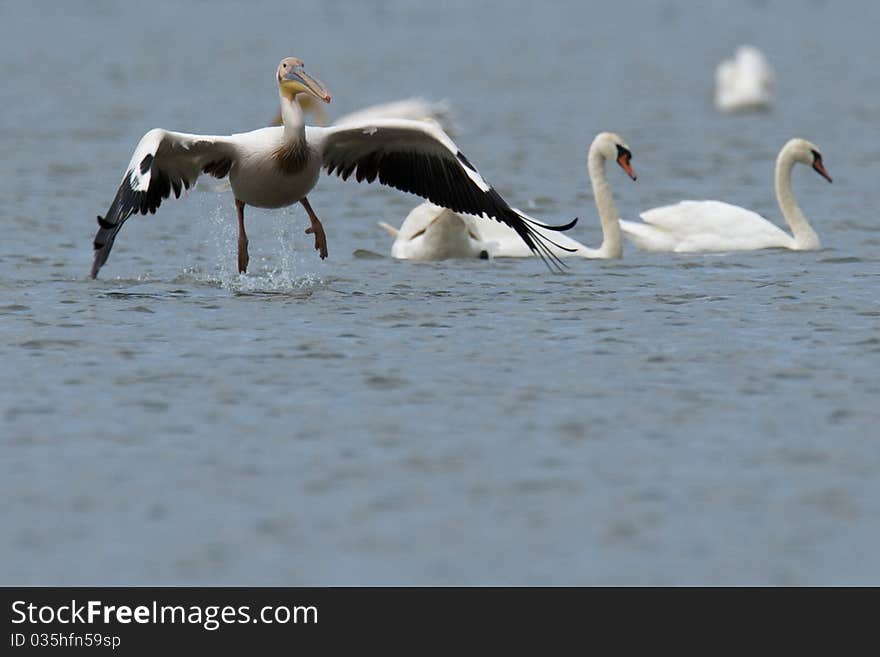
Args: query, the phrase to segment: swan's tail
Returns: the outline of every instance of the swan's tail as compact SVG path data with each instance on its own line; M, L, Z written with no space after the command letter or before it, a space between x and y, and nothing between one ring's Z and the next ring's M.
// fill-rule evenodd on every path
M399 234L399 230L388 224L384 222L378 222L377 225L387 231L391 236L396 238Z

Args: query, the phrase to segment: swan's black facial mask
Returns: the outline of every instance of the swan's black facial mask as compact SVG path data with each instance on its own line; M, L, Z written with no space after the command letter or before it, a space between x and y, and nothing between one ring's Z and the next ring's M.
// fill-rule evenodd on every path
M813 161L812 168L815 170L829 182L832 182L832 179L824 167L821 154L814 150L810 152L812 152L814 160Z
M632 153L626 148L618 144L616 146L618 155L616 160L620 167L635 181L637 177L632 168L630 162L632 158Z

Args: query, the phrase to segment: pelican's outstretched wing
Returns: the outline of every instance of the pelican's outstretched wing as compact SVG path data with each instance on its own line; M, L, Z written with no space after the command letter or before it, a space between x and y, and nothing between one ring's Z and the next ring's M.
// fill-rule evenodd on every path
M104 217L98 216L99 228L94 240L94 259L90 277L95 278L108 257L117 234L126 220L134 213L154 213L164 199L169 197L173 189L174 197L179 197L182 189L190 189L202 172L221 178L227 175L236 157L236 150L231 137L204 136L153 129L145 134L138 144L107 213Z
M345 180L354 173L357 181L378 182L425 198L440 206L458 212L480 216L484 215L511 226L530 249L551 265L562 266L550 246L554 242L534 229L538 227L559 231L566 230L575 225L577 219L561 226L546 226L528 218L516 211L492 188L447 135L433 123L400 119L375 119L325 128L307 127L306 136L310 147L321 153L324 166L330 174L336 173Z

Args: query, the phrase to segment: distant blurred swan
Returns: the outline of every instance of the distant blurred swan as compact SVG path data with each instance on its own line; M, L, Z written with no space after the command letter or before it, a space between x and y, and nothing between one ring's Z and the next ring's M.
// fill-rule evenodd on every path
M457 213L427 202L419 205L410 212L399 230L383 222L378 224L396 238L392 246L392 257L400 259L425 260L438 260L450 258L499 257L527 257L532 255L528 248L521 248L515 231L477 216ZM632 179L637 179L630 163L632 154L621 137L613 133L603 132L596 136L589 149L588 168L603 233L603 240L599 249L592 249L565 235L548 231L535 227L547 240L547 246L556 257L617 258L622 257L622 238L619 223L619 217L605 172L605 162L609 159L615 160ZM515 210L525 217L521 210Z
M437 124L446 134L455 135L456 127L452 119L452 113L448 101L431 101L418 97L410 98L368 106L345 115L333 121L334 126L354 122L369 121L381 118L390 119L400 119L428 121ZM306 116L311 115L315 124L323 126L327 125L328 119L324 105L307 96L296 98ZM279 111L271 125L281 125L281 116Z
M762 52L753 46L744 45L739 47L733 59L723 61L716 70L716 86L715 103L718 110L726 112L748 111L768 108L772 101L772 92L773 72Z
M719 252L773 248L785 248L795 250L815 250L820 248L820 240L795 201L791 186L791 172L795 163L808 164L831 183L831 178L824 167L821 154L816 146L803 139L791 139L781 150L776 161L775 186L778 204L785 219L792 231L791 236L766 219L749 210L718 201L684 201L674 205L651 209L641 214L644 223L624 221L620 222L624 235L640 249L651 251L691 252Z

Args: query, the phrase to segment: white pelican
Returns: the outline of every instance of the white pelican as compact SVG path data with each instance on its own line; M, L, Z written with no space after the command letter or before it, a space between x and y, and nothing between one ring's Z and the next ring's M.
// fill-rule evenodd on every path
M93 279L105 263L120 228L133 213L154 213L164 199L194 184L201 172L220 178L229 175L238 215L238 267L244 273L248 264L248 242L244 225L245 205L276 209L301 202L311 220L307 233L315 235L315 246L323 260L328 254L323 226L305 197L317 182L321 167L346 179L354 173L357 181L378 182L425 197L452 210L487 216L511 225L530 248L534 249L549 265L561 266L545 234L536 232L538 227L563 231L576 224L576 219L563 226L549 227L518 214L490 186L448 136L432 123L399 119L377 119L329 127L305 127L302 111L295 98L303 92L329 103L331 96L323 84L305 72L302 60L287 57L279 64L276 75L284 127L269 127L229 136L206 136L154 129L146 133L137 146L106 216L98 218L99 228L94 240L95 255L91 273Z
M378 224L396 238L392 246L392 257L402 259L427 260L476 257L524 257L533 255L532 251L523 245L515 230L503 225L470 215L456 213L428 202L424 202L411 211L398 231L385 223ZM604 239L599 249L592 249L562 234L547 237L550 248L558 258L571 256L595 259L621 258L622 254L622 239L619 218L605 170L606 160L613 159L634 181L636 177L630 163L632 154L625 142L618 134L604 132L598 134L591 144L588 155L588 169ZM527 216L519 210L514 210L523 217ZM543 228L536 228L536 232L543 233Z
M725 112L747 111L768 108L772 101L772 90L773 72L760 50L750 45L739 46L733 59L723 61L716 69L716 84L715 103L718 110Z
M645 223L621 221L621 227L626 237L641 249L652 251L690 252L719 252L773 248L785 248L795 250L815 250L820 248L820 240L795 201L791 186L791 174L794 164L798 162L809 165L829 182L833 181L824 166L821 154L816 146L804 139L792 139L783 146L776 160L775 185L777 200L783 216L792 231L791 236L771 222L750 210L718 201L684 201L677 204L648 210L640 215Z

